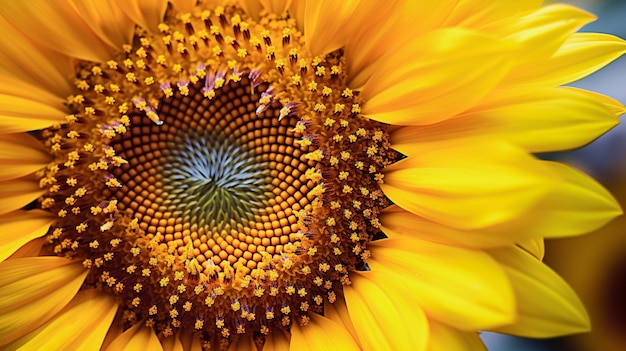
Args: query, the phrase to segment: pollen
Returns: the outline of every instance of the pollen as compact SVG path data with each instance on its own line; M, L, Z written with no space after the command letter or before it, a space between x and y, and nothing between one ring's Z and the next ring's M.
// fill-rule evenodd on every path
M389 203L380 190L383 168L400 158L390 147L387 126L360 116L361 97L346 86L345 64L342 51L314 58L303 44L303 36L291 19L265 15L257 22L234 4L180 15L170 8L157 34L137 29L134 43L106 63L81 62L76 65L75 94L67 99L71 112L66 124L42 131L42 139L57 159L41 174L40 185L45 192L39 206L58 216L47 239L53 253L80 260L90 271L85 286L116 296L127 321L142 321L167 337L180 329L195 330L206 344L218 336L226 346L241 333L261 338L276 329L290 330L292 323L308 324L310 313L323 313L325 302L334 302L353 272L362 268L368 256L367 244L379 231L378 215Z

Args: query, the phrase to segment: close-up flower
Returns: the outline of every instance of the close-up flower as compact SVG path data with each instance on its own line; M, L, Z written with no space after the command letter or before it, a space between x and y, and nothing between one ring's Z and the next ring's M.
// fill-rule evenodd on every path
M544 5L538 0L349 1L299 0L111 0L36 0L0 2L0 350L485 350L479 332L488 331L532 338L545 338L588 331L590 320L575 292L543 262L543 239L580 235L601 227L622 212L612 195L590 177L565 164L539 159L535 154L573 149L587 144L615 126L626 107L610 97L566 85L596 71L626 53L626 42L612 35L577 31L596 17L570 5Z

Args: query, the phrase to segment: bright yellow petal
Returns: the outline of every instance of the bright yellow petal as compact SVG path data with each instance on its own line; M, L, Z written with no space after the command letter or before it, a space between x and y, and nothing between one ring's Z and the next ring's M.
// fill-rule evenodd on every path
M370 244L372 255L370 264L371 270L382 283L393 285L395 280L406 287L401 290L411 295L416 305L421 307L429 317L463 330L478 330L507 324L513 321L515 306L513 293L506 276L496 261L484 252L439 244L403 236L399 238L392 238L375 241ZM350 313L352 313L351 306L347 300Z
M260 0L260 3L264 6L262 7L270 13L276 14L280 16L284 15L291 5L293 0Z
M368 272L354 272L350 276L351 284L344 286L345 299L349 315L364 350L397 350L418 351L425 350L428 339L428 322L422 310L412 302L412 296L407 296L408 292L400 288L399 284L390 284L389 279L381 279L380 272L366 271Z
M356 342L360 344L357 334L349 314L346 303L344 298L340 296L334 303L330 304L327 300L324 305L324 316L330 319L344 327L352 335Z
M88 272L81 264L59 257L32 257L7 260L0 264L0 312L0 345L10 343L41 326L53 317L70 302L78 290Z
M411 127L403 127L393 133L392 138L394 144L401 150L404 144L410 144L416 141L444 140L476 136L488 136L511 141L523 147L530 152L540 152L566 150L582 146L596 138L615 126L618 122L615 108L620 103L614 102L610 105L604 98L580 89L559 87L555 88L543 88L521 87L520 88L494 91L475 107L456 118L427 126Z
M516 245L532 255L537 259L541 261L544 257L545 253L545 244L543 238L533 238L531 239L525 240L516 244Z
M470 28L479 28L512 16L523 14L539 8L544 0L524 0L526 1L512 0L486 1L482 0L460 0L455 8L449 15L443 26L458 26Z
M516 52L511 44L473 32L456 28L447 28L431 32L418 38L403 49L384 57L376 67L376 71L362 89L362 97L366 100L362 107L363 114L370 118L384 123L404 125L422 125L434 123L451 118L471 107L489 92L502 79L509 69L511 59Z
M116 49L102 41L98 36L80 16L73 4L66 0L60 0L52 2L0 2L0 15L21 31L40 45L70 56L87 60L103 62L111 57Z
M67 113L55 107L39 102L24 98L0 93L0 133L4 134L28 131L42 129L49 127L54 124L63 122Z
M431 320L431 336L429 340L429 351L488 351L476 331L464 332L443 324Z
M452 227L464 229L474 229L488 227L514 219L537 203L553 186L553 174L539 161L530 156L524 151L505 143L486 140L457 139L442 142L406 144L398 150L410 156L385 169L385 183L380 186L386 195L397 205L421 217Z
M263 346L263 351L289 351L290 347L290 335L282 330L279 329L272 332L267 337L264 345Z
M348 24L359 2L360 1L335 1L313 0L306 0L304 16L304 36L306 44L313 55L323 55L338 49L344 45L346 41L345 32L341 29Z
M0 15L0 48L0 77L0 93L28 97L41 102L46 102L38 98L41 94L38 90L45 91L47 95L53 95L59 100L64 98L71 93L71 87L68 79L73 73L73 65L70 58L66 55L37 45L28 39L5 19ZM33 89L25 89L19 86L15 86L13 81L25 81L21 84L33 85Z
M79 14L96 34L106 43L115 48L121 49L122 45L131 43L134 32L135 24L124 12L117 4L109 1L75 1L74 4Z
M601 227L622 213L621 209L618 203L610 193L590 177L571 167L557 162L546 162L546 165L563 179L549 196L545 197L531 212L527 214L525 218L532 218L528 227L522 230L533 231L533 236L539 236L549 238L553 238L585 234Z
M502 84L526 84L555 86L569 83L585 77L612 62L626 52L626 42L622 39L608 34L590 33L575 33L569 37L553 56L548 59L531 60L515 67L505 79Z
M363 0L355 11L354 25L346 27L350 39L346 42L345 55L349 81L348 85L354 89L361 88L369 78L378 68L378 63L383 56L404 49L409 42L440 25L457 2L457 0L423 1L413 1L409 0L391 1Z
M297 322L292 324L291 329L291 338L290 351L296 351L343 350L348 351L352 350L356 351L361 350L349 332L333 321L317 314L313 313L309 324L301 327Z
M557 274L534 257L520 248L516 248L494 250L490 253L500 262L510 279L518 302L517 320L512 325L496 329L493 331L527 337L552 337L589 331L589 320L584 307L572 289Z
M153 329L144 325L143 323L139 322L116 338L108 347L105 351L133 351L140 350L163 351L163 348Z
M50 225L55 219L55 217L46 212L35 210L33 211L17 211L5 214L0 216L0 261L3 261L19 249L23 245L34 239L38 238L46 234Z
M86 290L77 294L71 302L54 318L39 328L8 346L7 350L65 350L90 351L99 349L115 316L119 304L111 297L104 295L99 291L93 290Z
M125 11L126 15L136 23L146 29L154 32L158 32L158 26L163 20L165 12L167 8L168 0L115 0L116 4Z
M472 248L488 248L510 246L520 241L528 239L533 235L521 230L515 230L508 227L502 230L496 229L461 230L445 226L418 216L406 211L399 207L394 205L384 210L379 217L383 231L387 236L392 238L406 236L411 236L419 239L456 246L460 246Z
M33 137L24 133L19 134L10 134L0 135L0 181L3 181L18 178L33 173L45 167L52 158L41 145L39 141Z
M561 4L557 4L544 7L534 12L498 29L499 32L505 34L505 40L520 43L524 48L515 59L519 62L525 62L529 60L541 58L546 59L554 54L570 35L584 25L594 20L595 16L578 8L572 6Z
M35 177L28 177L0 182L0 215L19 209L33 201L43 194L43 190L39 188L38 182Z

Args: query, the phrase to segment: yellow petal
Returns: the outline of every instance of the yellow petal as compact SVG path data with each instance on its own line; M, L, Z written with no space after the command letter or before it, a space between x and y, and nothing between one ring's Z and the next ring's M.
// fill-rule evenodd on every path
M260 3L264 6L262 7L270 13L276 14L282 17L290 7L293 0L260 0Z
M142 322L139 322L116 338L108 347L105 351L133 351L140 350L163 351L163 348L153 329L144 325Z
M368 350L406 350L416 351L425 350L428 339L428 322L422 310L412 302L412 298L397 284L393 284L387 279L381 279L381 272L366 271L368 272L354 272L350 276L352 284L344 286L345 299L349 314L363 349Z
M484 252L439 244L404 236L400 238L383 239L371 243L372 258L370 262L371 272L377 274L376 278L393 285L394 281L402 284L406 288L401 290L412 296L416 305L421 307L429 317L463 330L480 330L508 324L513 321L515 308L513 292L503 271L494 259ZM347 300L350 313L352 313L351 306Z
M543 238L531 238L533 239L528 239L518 243L516 245L532 255L537 259L541 261L544 257L545 253L545 246Z
M454 228L467 229L484 228L515 219L537 203L553 186L553 174L539 161L528 155L523 151L501 141L458 139L442 142L406 144L398 150L410 156L385 169L385 183L380 186L386 195L397 205L419 216Z
M241 336L229 345L228 351L257 351L257 349L254 340L251 336Z
M90 351L99 349L112 322L118 306L114 299L95 290L86 290L77 294L71 302L54 318L39 328L8 346L7 351L16 349L25 350L65 350Z
M591 141L617 125L618 121L615 111L618 101L611 104L597 94L590 94L583 90L572 88L541 88L522 87L518 88L494 91L478 105L457 118L426 126L401 128L393 133L392 140L399 149L403 148L402 144L410 144L417 140L422 141L451 139L475 136L490 136L511 141L523 147L530 152L540 152L564 150L579 147Z
M487 351L477 332L473 331L469 332L465 332L437 322L432 320L430 323L431 328L428 351Z
M131 43L134 32L135 24L124 12L117 4L109 1L75 1L76 10L95 33L105 42L111 46L120 50L122 45Z
M378 68L378 63L383 56L401 50L413 39L426 33L442 23L458 0L423 1L402 0L398 1L386 1L366 0L361 2L355 11L353 18L354 24L343 29L348 31L349 40L345 43L345 55L349 81L348 85L354 89L361 88L369 78Z
M291 329L291 338L290 351L296 351L343 350L348 351L352 350L356 351L361 350L349 332L348 332L338 324L325 317L312 313L310 323L304 326L300 326L297 322L292 324Z
M302 32L304 31L305 8L307 1L292 1L290 6L288 10L290 17L295 19L297 29Z
M203 351L204 349L197 334L192 332L186 332L184 331L179 334L180 341L183 346L183 350L188 351Z
M0 15L4 16L9 22L38 44L48 48L70 56L87 60L103 62L111 57L116 49L102 41L98 36L80 16L73 4L66 0L51 2L0 2Z
M25 176L45 167L52 158L46 151L38 140L28 134L22 133L20 134L10 134L0 135L0 181L8 180Z
M522 229L531 232L533 236L553 238L578 235L588 233L601 227L622 213L621 207L610 193L590 177L566 165L556 162L545 162L550 169L564 180L558 184L550 195L545 197L526 217L532 219L527 227Z
M596 18L594 15L575 7L562 4L556 4L543 7L536 11L509 23L512 23L497 29L502 33L509 33L504 36L505 40L520 43L524 48L515 59L519 62L525 62L532 59L545 58L552 56L571 34Z
M41 102L46 100L39 100L40 92L30 90L38 90L43 91L48 95L54 95L58 100L63 99L71 93L72 89L68 79L74 71L71 59L66 55L35 44L28 39L5 19L0 15L0 48L0 74L2 78L0 82L0 93L28 97ZM15 86L13 81L23 81L23 84L33 86L33 89L25 89L19 86Z
M376 71L362 89L362 96L366 101L362 108L363 114L370 118L384 123L404 125L422 125L434 123L451 118L471 107L489 92L504 76L510 68L511 59L516 52L511 44L473 32L456 28L447 28L434 31L419 37L405 48L383 58L377 66Z
M525 1L511 0L488 1L480 0L460 0L453 11L448 15L446 22L441 26L458 26L470 28L480 28L495 22L500 21L506 18L526 13L539 8L544 0L523 0Z
M180 340L177 336L170 336L163 339L162 342L163 351L184 351L183 345L182 344Z
M0 261L4 261L8 257L18 250L23 245L34 239L38 238L46 234L49 228L50 224L54 222L55 218L48 213L37 210L31 211L17 211L5 214L0 216Z
M27 177L0 182L0 215L19 209L24 206L33 201L43 194L43 190L40 189L37 180L33 177Z
M565 84L578 80L598 70L626 53L626 42L622 39L608 34L590 33L575 33L569 37L556 53L548 59L531 60L515 67L502 84L540 84L554 86Z
M193 13L193 11L196 7L197 0L170 0L170 1L176 10L183 13L187 12L188 13Z
M54 124L63 122L67 113L53 106L26 98L4 94L0 93L0 133L4 134L28 131L42 129L49 127Z
M514 248L493 250L491 253L502 266L509 277L514 290L517 302L518 316L514 324L493 331L527 337L552 337L575 333L589 331L589 320L584 307L572 289L553 271L521 248L513 247Z
M43 246L46 241L44 237L39 237L41 238L34 239L21 246L20 248L7 258L7 260L18 259L16 258L35 257L39 255Z
M272 332L267 337L265 343L263 347L263 351L289 351L290 347L290 335L282 330L279 329Z
M351 334L356 342L360 344L356 331L350 317L345 301L343 297L339 296L336 301L332 304L326 301L324 305L324 316L328 318L342 326Z
M61 257L32 257L7 260L0 264L0 312L0 345L8 344L41 326L53 317L70 302L78 290L88 272L82 265Z
M158 32L158 26L163 20L165 12L167 8L168 0L115 0L115 2L119 7L123 9L127 16L133 20L136 23L146 29L154 32Z
M461 230L445 226L418 216L406 211L399 207L394 205L384 210L379 217L381 223L383 232L389 237L393 238L407 235L420 239L449 245L473 248L488 248L510 246L520 241L529 239L533 235L521 230L515 230L508 227L502 229L498 228L492 228L473 230Z
M338 1L308 0L306 2L304 16L304 36L306 44L313 55L323 55L333 51L342 47L347 39L342 28L348 24L359 2L360 1Z
M263 6L259 0L238 0L239 5L244 9L246 13L256 20L260 20L260 15L261 11L263 8Z

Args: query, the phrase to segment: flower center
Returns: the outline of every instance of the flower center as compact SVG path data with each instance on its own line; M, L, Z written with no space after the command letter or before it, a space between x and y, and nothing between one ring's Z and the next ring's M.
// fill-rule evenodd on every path
M311 58L292 20L265 15L257 24L240 9L231 6L178 15L170 10L157 35L138 30L133 45L125 46L123 54L103 64L84 62L77 65L76 86L80 93L68 98L68 123L43 131L40 135L57 160L41 173L40 185L47 190L39 206L59 216L48 236L52 253L81 261L91 271L84 286L117 295L127 327L139 321L153 327L166 338L180 328L197 331L204 342L226 346L239 334L265 335L275 329L288 329L292 323L308 324L309 312L323 313L324 300L333 303L345 284L349 284L349 272L361 269L369 256L366 244L379 232L378 213L389 204L379 186L383 179L382 169L397 159L397 153L390 149L386 127L360 116L359 95L346 88L342 52Z

